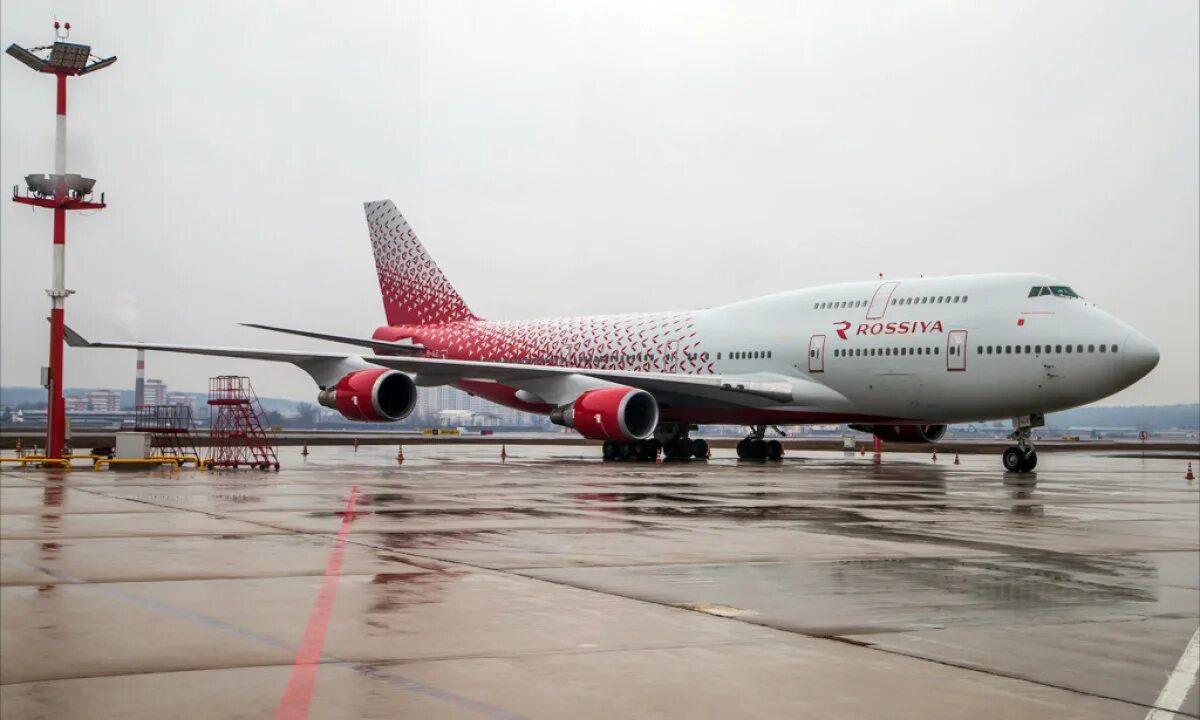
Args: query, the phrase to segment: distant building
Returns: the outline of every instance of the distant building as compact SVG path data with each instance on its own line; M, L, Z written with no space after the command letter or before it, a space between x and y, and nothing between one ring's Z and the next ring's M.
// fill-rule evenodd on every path
M144 404L159 405L167 404L167 387L163 381L156 379L146 379L144 383Z
M172 405L179 405L188 407L193 414L195 413L195 397L184 393L168 393L165 400L165 404Z
M72 412L85 411L89 409L88 404L88 400L86 396L64 396L64 402L65 410L68 412Z
M473 419L459 424L518 426L529 426L538 424L539 417L490 402L447 385L436 387L419 389L417 402L413 415L417 421L432 424L448 424L448 412L461 413L453 417Z
M81 409L103 412L115 412L120 410L120 392L112 390L93 390L86 393L86 407Z

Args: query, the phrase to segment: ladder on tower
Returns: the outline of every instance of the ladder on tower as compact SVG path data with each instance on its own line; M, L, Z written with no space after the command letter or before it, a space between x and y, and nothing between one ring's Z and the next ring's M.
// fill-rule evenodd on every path
M267 428L267 417L248 378L243 376L218 376L210 378L208 403L211 415L211 423L208 465L212 467L279 469L278 455L272 438Z

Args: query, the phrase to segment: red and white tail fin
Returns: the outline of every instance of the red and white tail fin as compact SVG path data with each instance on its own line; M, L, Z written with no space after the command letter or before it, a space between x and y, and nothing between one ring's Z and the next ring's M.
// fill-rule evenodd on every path
M399 325L439 323L477 319L420 242L406 220L390 200L364 202L364 206L388 325Z

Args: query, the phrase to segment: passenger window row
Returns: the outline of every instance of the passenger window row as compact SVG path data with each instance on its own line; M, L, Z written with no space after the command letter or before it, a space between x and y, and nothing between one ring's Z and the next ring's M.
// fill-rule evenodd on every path
M1118 352L1118 345L1114 343L1110 345L1080 344L1073 345L1069 344L1041 345L990 345L977 347L978 354L1032 354L1053 353L1057 354L1068 353L1095 353Z
M757 359L772 359L772 351L767 351L733 351L728 353L728 360ZM722 353L718 352L716 359L721 361Z
M853 301L842 301L820 302L814 304L814 309L833 309L865 307L868 301L862 300L855 300Z
M862 348L855 348L835 349L834 357L861 357L894 356L939 355L941 350L937 346L932 347Z
M968 296L962 295L962 296L957 295L953 296L927 296L903 298L893 298L890 305L940 304L941 303L964 303L968 301Z

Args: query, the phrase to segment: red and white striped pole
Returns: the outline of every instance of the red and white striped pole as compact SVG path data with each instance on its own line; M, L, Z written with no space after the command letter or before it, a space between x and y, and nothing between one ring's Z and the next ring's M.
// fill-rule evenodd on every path
M52 459L60 459L65 445L66 423L63 396L64 374L63 370L64 312L65 299L72 293L65 286L65 256L66 214L67 210L100 209L106 208L102 194L100 203L90 199L93 180L84 178L78 188L69 188L67 180L66 101L67 80L69 76L85 74L110 66L116 61L116 56L92 62L91 46L66 42L71 29L69 22L62 25L56 20L54 24L56 41L51 48L26 49L14 44L4 51L37 72L55 75L56 84L56 128L53 188L47 187L38 175L39 181L30 185L30 194L12 196L14 202L53 210L53 269L52 288L46 292L51 297L49 365L46 385L48 392L47 411L46 456ZM50 49L48 56L37 54Z
M46 455L52 459L60 459L65 442L65 404L63 398L63 381L64 376L63 359L65 300L71 293L65 286L65 260L66 210L63 204L67 197L66 176L66 98L67 74L59 71L56 75L57 89L55 155L54 171L57 178L56 199L58 203L54 208L53 241L53 285L47 292L51 299L51 324Z

